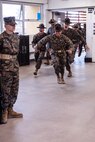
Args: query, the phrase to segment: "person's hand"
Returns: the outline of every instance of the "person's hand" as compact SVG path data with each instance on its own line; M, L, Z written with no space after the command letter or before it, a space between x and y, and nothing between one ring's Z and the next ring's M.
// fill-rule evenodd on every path
M85 51L89 50L90 49L86 43L85 47Z
M38 44L34 45L36 44L32 44L32 48L35 49L37 45Z
M72 54L72 50L66 50L67 53Z
M34 47L36 54L38 51L38 49L36 44L35 49Z

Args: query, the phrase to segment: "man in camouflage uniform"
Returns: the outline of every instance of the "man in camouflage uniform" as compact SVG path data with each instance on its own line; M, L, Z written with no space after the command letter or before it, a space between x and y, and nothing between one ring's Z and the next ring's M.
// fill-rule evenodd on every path
M73 48L73 44L69 38L62 34L62 28L60 24L56 24L55 27L55 33L53 35L49 35L45 37L41 40L38 42L37 47L39 49L43 49L44 46L49 42L51 46L51 57L53 61L53 64L56 76L57 76L57 80L59 84L63 84L65 83L64 80L64 69L66 61L66 53L67 51L70 55L72 52ZM68 51L67 49L68 46Z
M63 31L62 29L62 34L64 34L66 36L73 42L74 46L74 51L72 55L72 57L69 58L69 56L67 53L66 67L66 68L69 73L68 72L68 77L71 77L72 75L71 67L70 66L70 62L71 64L74 60L75 55L79 42L81 41L86 45L85 39L75 30L69 27L70 23L71 23L69 18L65 18L64 22ZM70 59L71 58L71 62Z
M24 116L20 113L15 112L13 109L13 107L17 99L19 83L19 66L17 57L19 50L19 40L18 35L14 33L16 23L15 21L15 17L5 17L4 20L5 26L5 30L4 32L0 34L0 41L3 43L1 47L0 45L0 69L1 83L1 87L3 94L3 96L1 100L2 110L1 123L3 124L7 123L8 118L19 118Z
M1 123L2 115L2 106L1 102L3 95L3 94L1 86L1 67L0 69L0 121ZM0 53L1 51L1 50L3 46L3 42L4 41L0 40ZM0 67L1 65L1 60L0 62Z
M82 28L81 27L81 23L77 23L73 25L73 27L84 39L86 41L86 33L84 29ZM78 49L79 50L78 55L78 57L80 57L82 52L83 46L85 50L85 51L89 48L86 46L85 45L86 42L83 41L80 41Z
M33 48L35 48L35 54L34 52L36 64L35 69L36 67L34 74L35 75L37 75L39 69L40 69L42 62L42 60L44 57L46 49L46 46L43 46L45 47L41 50L37 50L36 47L37 43L44 37L47 35L44 31L45 28L47 28L43 25L45 24L40 24L39 27L36 28L39 28L39 32L35 35L34 35L32 43Z

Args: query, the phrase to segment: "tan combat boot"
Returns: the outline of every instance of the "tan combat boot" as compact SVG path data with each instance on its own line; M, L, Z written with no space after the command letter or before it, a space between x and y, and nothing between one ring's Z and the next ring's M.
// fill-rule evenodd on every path
M45 63L44 61L44 64L49 65L50 65L50 63L48 59Z
M61 84L65 84L64 77L64 75L62 73L61 76L60 80Z
M23 114L21 113L15 112L11 106L9 109L8 107L8 118L22 118L23 116Z
M69 70L68 77L72 77L72 72L70 71Z
M57 83L60 84L61 84L61 81L59 77L57 77Z
M8 113L7 109L3 110L2 111L1 122L0 123L2 124L6 124L8 119Z
M32 74L37 75L38 70L36 69L34 73Z
M65 82L63 78L61 78L61 84L65 84Z

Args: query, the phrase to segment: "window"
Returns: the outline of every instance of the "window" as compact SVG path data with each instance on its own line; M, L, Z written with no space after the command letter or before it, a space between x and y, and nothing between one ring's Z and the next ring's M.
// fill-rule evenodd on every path
M37 15L38 17L38 13L42 13L39 11L41 11L41 7L39 6L34 6L36 5L30 6L25 5L24 8L24 15L25 13L24 18L25 16L24 22L25 20L24 25L24 30L25 28L24 34L34 34L38 32L38 29L37 28L40 23L40 19L39 21Z
M25 29L24 33L25 31L25 36L27 34L32 35L36 34L38 32L38 28L37 27L39 26L40 22L24 22L25 26L24 24Z
M22 6L21 5L11 4L2 4L2 12L3 18L6 17L11 16L15 16L17 25L16 26L16 32L20 33L18 34L23 34L22 25ZM4 29L4 21L3 23L3 31Z
M14 17L18 20L22 20L22 6L21 5L11 4L3 4L2 7L2 11L3 17L14 16L16 16Z
M81 27L82 26L86 23L86 11L69 11L65 12L65 17L69 17L72 23L70 24L73 25L76 23L81 23Z
M4 18L5 17L11 16L15 16L17 24L16 27L16 31L14 31L20 33L18 34L30 35L30 34L32 35L38 32L37 26L38 28L38 26L41 22L41 5L36 4L30 5L22 3L20 4L16 3L18 4L14 3L15 4L11 3L13 4L9 3L2 3L2 15L0 15ZM3 27L3 29L1 28L1 32L2 30L3 32L4 28L4 22L0 23L3 24L1 27L2 27Z
M38 6L32 5L34 6L24 6L25 16L25 20L33 19L31 20L37 20L37 14L40 13L40 8L41 10L40 6Z

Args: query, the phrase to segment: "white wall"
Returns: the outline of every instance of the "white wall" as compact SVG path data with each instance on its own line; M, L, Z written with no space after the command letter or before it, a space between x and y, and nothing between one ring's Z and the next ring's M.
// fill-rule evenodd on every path
M84 7L95 6L95 0L55 0L57 1L53 0L49 0L49 7L47 8L51 9L55 9L64 8L69 8L80 7Z
M87 9L86 25L86 38L87 44L89 48L89 49L86 53L86 58L92 58L92 53L93 39L93 11L90 13L89 14Z
M47 3L48 0L6 0L6 1L16 1L16 2L18 1L18 2L31 2L31 3ZM2 0L3 1L3 0ZM4 1L5 1L5 0Z

